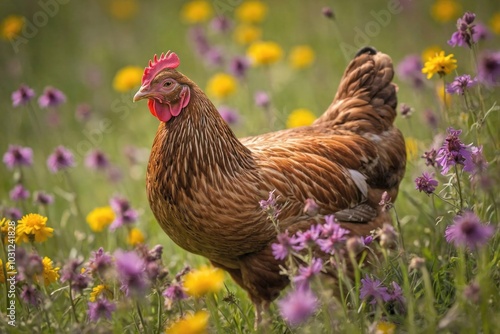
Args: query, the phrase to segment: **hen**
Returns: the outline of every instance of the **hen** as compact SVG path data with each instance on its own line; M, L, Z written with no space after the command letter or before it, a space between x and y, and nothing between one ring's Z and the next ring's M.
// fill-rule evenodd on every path
M287 278L279 273L280 262L272 256L271 244L276 241L277 231L258 203L274 190L281 208L279 219L279 231L292 233L309 228L316 221L304 213L305 199L313 199L318 205L320 215L335 214L339 222L354 235L362 236L390 221L390 217L378 206L384 190L395 200L405 170L406 154L404 139L399 130L393 126L397 106L396 87L392 82L394 72L390 57L368 47L359 51L346 69L332 104L311 126L284 130L238 140L212 103L195 83L176 70L180 63L176 54L169 52L153 59L144 72L141 88L134 97L134 101L147 99L150 112L161 121L153 144L147 171L147 192L151 209L160 225L175 243L190 252L204 256L216 266L225 269L238 284L246 290L256 307L257 317L262 309L275 299L288 283Z

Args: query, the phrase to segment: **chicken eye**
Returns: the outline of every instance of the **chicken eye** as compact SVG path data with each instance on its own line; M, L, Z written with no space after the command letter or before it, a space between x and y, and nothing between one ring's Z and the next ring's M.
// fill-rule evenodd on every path
M166 81L164 84L164 87L168 87L172 85L172 81L168 80L170 81Z

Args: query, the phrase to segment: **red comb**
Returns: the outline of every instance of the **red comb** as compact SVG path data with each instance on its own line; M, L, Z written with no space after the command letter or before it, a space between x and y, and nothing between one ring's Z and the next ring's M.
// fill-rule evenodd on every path
M144 73L142 79L142 85L148 85L154 78L159 72L166 68L173 69L179 66L180 62L179 57L174 53L169 51L165 54L162 53L158 59L155 53L153 60L149 60L149 66L145 68Z

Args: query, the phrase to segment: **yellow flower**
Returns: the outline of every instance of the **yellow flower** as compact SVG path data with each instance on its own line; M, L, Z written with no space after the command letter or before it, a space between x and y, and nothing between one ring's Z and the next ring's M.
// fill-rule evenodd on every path
M212 5L208 1L202 0L195 0L189 2L183 6L181 14L183 19L188 23L198 23L205 22L213 16L213 12Z
M428 59L423 68L421 73L427 73L427 79L431 79L434 74L438 74L441 76L448 74L457 68L456 59L453 59L454 55L450 54L446 56L444 51L442 51L433 57Z
M34 242L41 242L45 241L48 237L52 237L53 233L53 228L46 227L47 217L42 216L38 214L28 214L24 216L18 222L16 233L16 243L36 241Z
M462 7L457 1L453 0L438 0L431 6L431 15L437 22L444 23L451 21L456 19L458 15L462 12Z
M377 323L375 330L375 334L391 334L395 333L396 326L394 323L383 321L381 321Z
M268 65L276 62L281 59L283 52L281 48L277 43L269 41L267 42L262 41L260 42L256 42L251 45L250 46L247 51L247 55L249 56L252 61L254 65Z
M237 19L242 22L247 23L258 23L262 21L265 17L268 9L266 4L260 1L250 0L251 1L246 1L241 4L236 10L235 14Z
M0 222L0 238L1 236L4 240L4 243L7 243L9 228L9 223L10 221L5 218L2 218Z
M424 63L430 58L434 57L442 51L444 50L439 46L435 45L425 48L421 55L422 60Z
M496 34L500 34L500 12L495 12L497 13L494 13L490 21L491 30Z
M242 45L247 45L257 40L261 37L263 31L259 28L251 25L244 24L242 25L237 26L234 32L234 37L237 43L241 44Z
M5 283L5 278L4 269L3 271L4 267L6 272L7 272L7 275L10 279L10 277L15 276L15 269L14 265L11 269L11 265L9 261L5 264L5 268L3 265L3 262L0 258L0 283Z
M99 297L101 295L105 295L105 297L109 299L113 297L113 293L112 292L106 285L102 284L95 286L92 290L89 297L89 301L91 302L95 302L98 296Z
M311 125L311 124L315 121L316 117L310 110L302 108L299 109L296 109L292 111L288 117L286 124L287 129L288 128L292 128Z
M92 231L100 232L106 227L112 223L115 219L115 214L110 206L106 206L104 207L100 207L96 208L89 213L86 218L87 222L89 225Z
M407 138L405 138L406 149L407 159L409 161L416 160L414 159L418 158L418 142L415 138L409 137Z
M134 227L129 232L127 242L130 245L134 246L138 244L140 244L144 242L145 238L143 234L139 229Z
M437 97L438 97L440 102L444 104L446 106L450 106L452 98L451 95L445 92L444 87L445 87L443 83L441 82L439 82L436 86L436 91Z
M170 326L166 331L167 334L203 334L207 333L207 328L209 316L208 312L204 311L199 311L194 314L189 314L187 315Z
M139 67L135 66L126 66L118 71L115 76L113 82L113 87L116 91L121 92L126 92L140 85L142 79L143 73L143 69Z
M17 36L18 36L24 26L24 17L19 16L15 15L10 15L3 20L1 24L1 35L3 39L9 40L13 39Z
M131 18L137 13L138 9L138 5L137 0L112 0L109 4L109 10L112 16L118 19L122 20L126 20Z
M59 273L58 273L60 269L59 267L53 267L53 263L51 259L47 257L44 257L42 261L43 265L43 273L35 277L35 281L39 283L43 282L45 286L49 285L49 284L58 280L59 278Z
M187 293L192 296L199 297L204 295L210 292L216 292L220 290L223 286L224 274L222 270L215 268L203 266L197 270L192 271L185 275L184 286Z
M207 90L208 94L217 98L225 98L232 94L236 91L237 85L236 79L232 76L228 74L222 73L217 73L208 80L207 86Z
M313 49L309 46L305 45L300 45L293 48L290 53L289 57L289 61L292 68L299 69L305 68L310 66L314 62L315 58L315 54Z

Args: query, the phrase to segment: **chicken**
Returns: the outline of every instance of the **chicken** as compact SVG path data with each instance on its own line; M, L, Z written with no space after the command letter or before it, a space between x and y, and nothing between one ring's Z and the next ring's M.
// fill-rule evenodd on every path
M397 106L396 87L392 82L394 72L390 57L367 46L359 52L346 69L333 102L322 115L310 126L284 130L238 140L212 103L196 84L175 69L181 64L176 54L169 52L153 59L145 69L141 87L134 97L134 101L148 99L149 110L160 122L153 144L147 171L147 193L151 209L162 228L175 243L188 251L208 258L214 266L224 269L249 295L256 307L258 317L262 309L269 305L288 284L288 278L279 274L282 263L273 257L271 244L276 241L277 233L288 230L291 234L308 228L317 221L303 212L306 199L312 199L319 205L319 215L335 214L338 221L353 235L363 236L391 221L389 215L380 209L379 202L384 191L394 200L405 171L406 153L403 135L393 126ZM278 229L274 226L259 204L274 189L280 209Z

